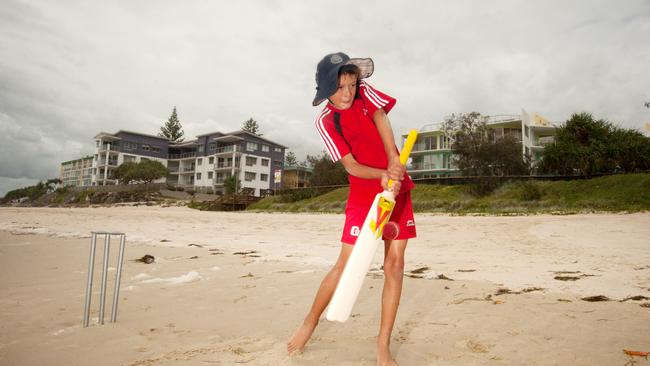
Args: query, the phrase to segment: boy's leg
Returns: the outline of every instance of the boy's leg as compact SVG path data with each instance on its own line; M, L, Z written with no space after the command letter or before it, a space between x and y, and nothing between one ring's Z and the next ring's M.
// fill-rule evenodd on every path
M337 261L330 271L326 275L322 281L310 310L304 320L302 325L297 329L287 344L287 351L291 353L302 349L311 336L319 320L322 313L330 302L346 263L353 249L353 245L342 243L341 250Z
M408 239L402 240L385 240L385 247L384 270L385 281L382 296L381 320L379 333L377 341L377 364L382 366L387 365L397 365L390 352L390 340L400 300L402 290L404 267L404 254Z

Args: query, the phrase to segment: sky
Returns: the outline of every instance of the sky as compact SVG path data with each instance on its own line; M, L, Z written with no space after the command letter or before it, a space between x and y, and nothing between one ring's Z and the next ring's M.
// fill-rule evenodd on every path
M390 115L395 136L440 121L450 114L476 111L485 115L537 113L556 123L566 121L572 113L587 112L623 127L643 130L650 119L650 110L643 104L650 100L650 0L601 1L384 1L144 1L26 1L4 0L0 14L0 193L58 176L60 162L94 154L94 137L97 133L124 130L156 135L175 105L187 139L213 131L230 132L240 129L242 122L251 117L258 121L264 137L289 147L301 161L308 154L319 154L324 148L314 127L314 119L320 108L310 106L315 92L314 74L317 62L328 53L342 51L353 57L372 57L375 63L375 73L367 82L399 100Z

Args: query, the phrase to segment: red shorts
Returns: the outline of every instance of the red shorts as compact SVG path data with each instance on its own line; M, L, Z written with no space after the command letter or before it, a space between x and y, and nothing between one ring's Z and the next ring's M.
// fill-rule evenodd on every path
M410 239L416 237L416 230L412 206L410 190L397 195L396 204L390 217L390 222L396 223L399 228L399 234L394 240ZM352 203L349 199L345 212L346 217L341 240L344 243L354 245L365 220L367 216L374 199L368 202L360 203Z

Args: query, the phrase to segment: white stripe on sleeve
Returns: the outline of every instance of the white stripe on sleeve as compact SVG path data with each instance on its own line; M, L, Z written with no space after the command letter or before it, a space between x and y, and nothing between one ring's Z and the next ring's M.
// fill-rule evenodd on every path
M364 95L377 109L382 108L382 105L373 97L369 94L367 88L363 86L362 91Z
M317 130L327 149L333 161L338 161L340 158L340 154L336 145L333 141L326 129L325 130L323 119L331 112L329 109L325 109L319 116L316 121Z
M383 98L378 94L376 90L375 90L369 85L365 83L365 87L368 93L372 95L384 106L389 102Z

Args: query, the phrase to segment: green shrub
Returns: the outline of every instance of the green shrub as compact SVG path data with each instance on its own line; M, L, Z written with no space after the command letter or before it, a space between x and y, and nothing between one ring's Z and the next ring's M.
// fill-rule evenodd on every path
M521 200L526 201L536 201L540 200L542 196L542 192L539 185L534 182L530 181L526 181L519 183L520 195Z

